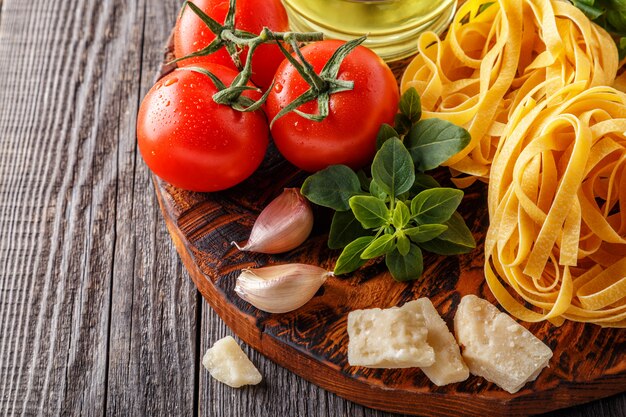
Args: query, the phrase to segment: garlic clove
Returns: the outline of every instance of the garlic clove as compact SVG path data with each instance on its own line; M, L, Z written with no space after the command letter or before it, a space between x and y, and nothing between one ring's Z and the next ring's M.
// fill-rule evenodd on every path
M322 268L316 266L303 264L285 264L252 269L244 269L237 279L235 291L240 297L260 310L271 313L285 313L301 307L309 301L332 273Z
M246 246L240 247L237 243L233 242L239 250L270 254L276 254L286 252L296 248L304 242L310 234L313 226L313 213L310 205L297 188L285 188L283 193L271 202L260 214L254 224Z

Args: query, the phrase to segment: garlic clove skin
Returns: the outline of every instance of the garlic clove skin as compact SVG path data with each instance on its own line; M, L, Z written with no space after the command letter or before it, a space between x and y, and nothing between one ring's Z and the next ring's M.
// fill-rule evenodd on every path
M270 254L276 254L289 251L301 245L310 235L313 225L313 212L307 199L303 197L298 188L286 188L281 195L276 198L260 213L253 226L248 242L242 247L233 242L239 250Z
M320 267L304 264L285 264L252 269L244 269L237 279L235 291L240 297L260 310L271 313L285 313L298 309L309 301L332 273Z

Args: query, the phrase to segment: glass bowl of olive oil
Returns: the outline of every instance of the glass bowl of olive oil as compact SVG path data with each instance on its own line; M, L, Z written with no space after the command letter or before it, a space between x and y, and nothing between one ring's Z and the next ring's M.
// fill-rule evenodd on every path
M368 34L365 44L388 62L403 59L416 53L418 35L425 31L443 32L448 26L456 10L456 0L283 0L288 13L292 30L301 31L316 31L323 32L327 38L346 40Z

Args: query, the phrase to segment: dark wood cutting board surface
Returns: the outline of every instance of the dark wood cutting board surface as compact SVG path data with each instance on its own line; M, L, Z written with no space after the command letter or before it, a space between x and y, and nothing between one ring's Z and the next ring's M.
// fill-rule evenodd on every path
M299 187L306 175L293 167L271 148L261 168L248 180L236 187L220 193L195 193L176 188L155 177L154 184L166 224L178 251L195 284L209 304L241 339L274 361L312 382L345 398L370 407L388 411L427 416L467 415L472 416L495 416L535 414L571 406L626 391L626 329L609 329L569 322L558 328L547 322L525 325L555 351L550 366L534 381L513 396L478 377L471 376L467 381L442 387L434 386L419 369L385 370L350 367L347 362L347 313L355 309L396 306L420 297L429 297L450 328L460 298L467 294L474 294L495 302L483 278L483 239L487 228L486 187L478 184L468 190L460 209L479 244L472 253L457 257L441 257L426 253L424 279L418 282L397 283L390 277L383 263L372 263L346 278L331 277L311 301L297 311L284 314L263 313L240 299L234 292L235 281L242 268L294 262L313 264L332 270L339 251L327 249L326 242L331 213L316 208L316 223L311 237L299 248L284 255L265 255L238 251L230 242L245 242L258 213L286 187ZM170 60L171 42L166 51L165 63ZM173 69L164 64L160 77Z

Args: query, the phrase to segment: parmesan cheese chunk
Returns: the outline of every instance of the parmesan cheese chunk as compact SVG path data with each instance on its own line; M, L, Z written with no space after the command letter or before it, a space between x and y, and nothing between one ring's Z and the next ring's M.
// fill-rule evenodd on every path
M422 370L431 381L438 386L443 386L452 383L464 381L469 377L469 370L462 358L459 347L453 335L428 298L421 298L413 302L419 306L424 319L426 327L428 331L427 342L433 349L435 354L435 361L433 365L426 367L422 367Z
M202 362L205 367L215 379L232 387L238 388L244 385L255 385L261 382L262 376L237 343L231 336L226 336L215 343L205 354Z
M501 312L490 303L473 295L469 295L462 298L457 310L454 320L456 337L462 348L462 354L472 374L484 377L510 393L518 392L527 382L534 380L548 363L553 354L550 348L506 314Z
M365 310L356 310L349 313L348 318L348 332L349 336L348 353L348 361L350 365L374 368L405 368L427 366L433 365L436 355L427 342L427 336L428 332L418 304L414 301L407 303L401 307L394 307L383 310L377 308Z

